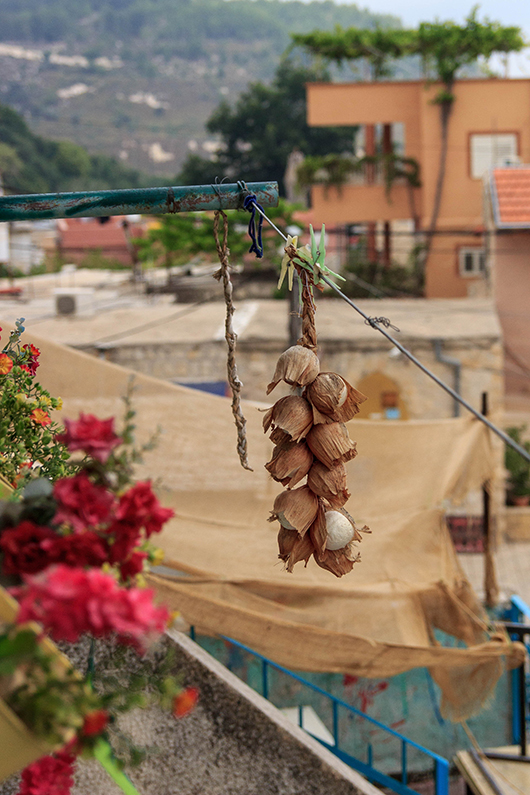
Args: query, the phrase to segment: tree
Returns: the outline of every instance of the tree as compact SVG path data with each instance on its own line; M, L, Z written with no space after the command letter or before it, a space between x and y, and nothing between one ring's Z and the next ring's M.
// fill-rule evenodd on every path
M233 108L225 101L220 104L209 119L206 126L209 132L220 136L221 148L213 162L194 155L189 156L178 178L181 184L192 184L197 181L212 182L216 176L249 181L277 180L282 188L288 156L296 147L306 155L324 154L330 151L352 151L355 127L333 128L310 128L306 120L306 104L305 83L313 81L329 79L329 75L318 66L308 67L296 64L291 60L286 59L281 62L271 86L258 82L251 84L247 90L241 94Z
M415 55L420 57L426 80L442 83L442 87L434 100L440 107L440 121L441 143L437 182L431 217L426 237L425 260L429 252L433 236L436 231L442 198L447 156L449 123L455 99L453 89L460 70L482 58L488 59L495 53L507 53L519 51L525 46L519 27L503 27L499 23L489 21L479 22L476 17L477 11L475 6L462 26L451 22L420 23L417 29L382 30L338 29L331 33L318 31L308 34L296 34L292 36L293 43L315 55L337 63L353 60L365 59L371 64L373 80L389 74L391 59Z

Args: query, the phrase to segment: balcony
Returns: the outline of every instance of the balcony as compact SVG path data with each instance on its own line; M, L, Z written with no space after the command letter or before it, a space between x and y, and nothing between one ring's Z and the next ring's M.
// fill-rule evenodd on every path
M315 217L318 217L320 222L330 225L399 220L413 218L421 206L420 199L421 189L414 189L404 180L396 181L389 192L385 184L376 180L374 184L367 184L360 173L339 188L320 184L313 185L311 190L312 206ZM412 203L412 192L414 196L414 211Z

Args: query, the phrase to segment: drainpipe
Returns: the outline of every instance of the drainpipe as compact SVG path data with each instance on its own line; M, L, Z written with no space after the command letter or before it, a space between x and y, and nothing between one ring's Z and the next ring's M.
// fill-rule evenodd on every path
M443 353L443 341L440 339L434 339L433 341L436 360L447 365L452 367L454 371L454 391L459 395L461 395L461 371L462 365L459 359L448 356ZM456 417L460 416L460 403L456 400L454 400L453 416Z

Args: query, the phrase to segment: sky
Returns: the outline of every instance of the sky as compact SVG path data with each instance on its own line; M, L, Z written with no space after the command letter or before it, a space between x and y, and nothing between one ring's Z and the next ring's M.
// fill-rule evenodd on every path
M414 26L421 21L433 21L437 18L441 21L452 20L461 24L475 3L479 5L478 20L488 17L492 21L497 21L507 26L515 25L521 27L525 38L530 44L530 0L483 0L476 3L471 0L416 0L356 0L357 5L374 12L389 13L400 17L405 26ZM511 54L508 66L508 76L513 78L520 77L530 77L530 48L520 54ZM491 65L500 68L496 63Z

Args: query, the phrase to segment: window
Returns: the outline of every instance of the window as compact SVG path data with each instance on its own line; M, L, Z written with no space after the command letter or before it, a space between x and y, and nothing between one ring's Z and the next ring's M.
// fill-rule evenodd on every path
M491 168L513 164L517 162L518 146L517 133L481 134L470 135L470 170L472 179L482 179L483 175Z
M485 269L485 253L484 249L476 247L473 248L467 247L459 249L459 271L461 276L466 277L474 277L484 275Z

